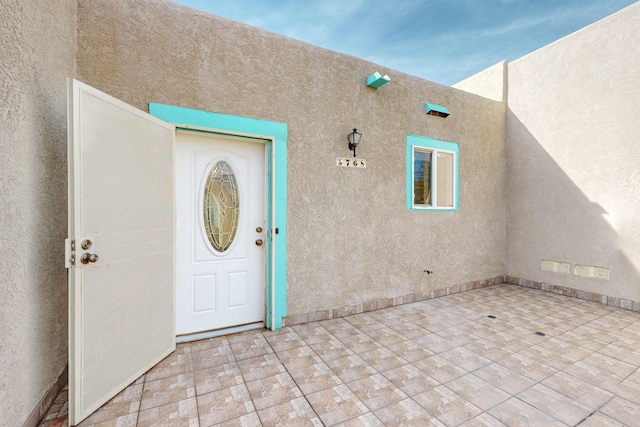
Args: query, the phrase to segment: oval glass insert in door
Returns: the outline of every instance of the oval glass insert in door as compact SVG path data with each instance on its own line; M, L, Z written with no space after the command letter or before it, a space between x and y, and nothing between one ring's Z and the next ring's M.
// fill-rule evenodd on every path
M237 231L239 216L240 200L236 176L232 167L227 161L221 160L216 163L209 173L204 191L204 220L205 230L209 241L214 250L221 253L225 252L232 244Z

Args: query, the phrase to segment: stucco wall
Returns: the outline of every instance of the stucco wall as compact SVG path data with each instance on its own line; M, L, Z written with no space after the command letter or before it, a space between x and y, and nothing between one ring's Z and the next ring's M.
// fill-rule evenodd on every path
M67 361L67 289L63 245L66 234L66 77L74 73L76 2L72 0L51 2L47 0L34 1L8 0L0 4L0 140L0 268L0 412L2 425L21 426L63 371Z
M476 94L495 101L506 102L507 98L507 61L502 61L464 80L453 85L452 87Z
M505 270L505 190L504 105L378 66L365 61L160 0L80 0L78 14L78 75L81 80L145 111L149 101L286 123L289 127L288 158L288 314L335 308L379 298L386 298L503 275ZM416 134L460 143L460 211L456 213L411 213L405 206L405 147L407 134ZM368 161L368 168L358 170L335 167L336 156L349 156L346 134L355 126L365 135L357 154ZM375 71L392 76L392 82L375 91L365 86L366 77ZM424 115L425 100L447 106L452 113L447 119ZM427 269L435 271L431 276L423 272Z
M640 4L636 3L609 17L509 64L507 137L508 167L508 275L632 300L640 301L640 206L638 199L640 192L640 125L638 109L640 94ZM611 279L607 280L541 271L541 260L569 262L573 270L576 263L611 268Z

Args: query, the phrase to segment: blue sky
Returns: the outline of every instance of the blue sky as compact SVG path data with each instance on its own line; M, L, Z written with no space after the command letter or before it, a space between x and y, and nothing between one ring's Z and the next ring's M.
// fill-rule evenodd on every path
M361 0L172 0L175 2L333 50L365 59L384 66L446 85L451 85L502 60L514 60L636 2L636 0Z

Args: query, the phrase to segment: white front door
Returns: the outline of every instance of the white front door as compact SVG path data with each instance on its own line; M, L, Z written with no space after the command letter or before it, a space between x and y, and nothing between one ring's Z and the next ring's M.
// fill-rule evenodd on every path
M176 207L177 221L176 254L177 281L176 286L176 335L185 335L265 321L265 295L266 201L266 187L265 144L263 140L182 131L177 133L176 152Z
M69 424L76 425L175 349L174 314L174 204L173 169L174 127L86 85L72 80L69 89L69 150L68 159L69 181L69 237L66 243L67 265L69 273Z

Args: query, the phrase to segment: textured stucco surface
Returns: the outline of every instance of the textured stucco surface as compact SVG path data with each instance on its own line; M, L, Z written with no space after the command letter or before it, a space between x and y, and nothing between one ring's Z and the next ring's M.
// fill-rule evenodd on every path
M502 61L464 80L453 85L452 87L482 96L486 98L501 102L506 102L507 98L507 61Z
M78 79L142 109L155 102L286 123L289 127L288 158L288 314L303 313L468 282L504 274L506 239L506 195L505 190L504 105L347 56L160 0L80 0L78 10ZM460 211L456 213L410 212L405 205L405 147L407 134L416 134L460 143ZM368 169L343 169L335 167L336 156L349 156L346 134L355 126L365 135L357 154L368 161ZM392 82L377 90L366 87L366 77L376 70L391 77ZM425 101L444 105L453 113L446 119L425 115ZM435 271L431 276L423 272L427 269Z
M67 362L67 289L63 245L66 234L66 77L74 73L76 2L71 0L49 1L6 0L0 4L0 143L0 271L0 410L2 425L21 426L62 372Z
M640 301L640 206L638 199L640 192L640 126L638 111L640 100L640 4L636 3L611 16L509 64L508 71L509 88L507 130L508 172L508 275L633 300ZM606 267L611 269L611 281L541 271L541 259L572 263Z

